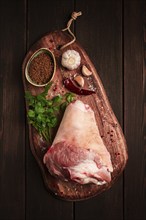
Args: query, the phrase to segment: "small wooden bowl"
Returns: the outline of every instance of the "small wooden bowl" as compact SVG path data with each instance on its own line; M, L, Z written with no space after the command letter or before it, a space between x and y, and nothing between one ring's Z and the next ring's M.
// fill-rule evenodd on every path
M46 48L41 48L34 53L32 55L28 61L25 68L25 76L28 82L34 86L38 87L42 87L47 85L53 78L56 71L56 62L54 54L48 49ZM44 53L51 57L51 58L53 62L53 70L50 77L48 82L44 84L38 84L36 83L30 78L29 73L29 67L34 58L40 54L43 53Z

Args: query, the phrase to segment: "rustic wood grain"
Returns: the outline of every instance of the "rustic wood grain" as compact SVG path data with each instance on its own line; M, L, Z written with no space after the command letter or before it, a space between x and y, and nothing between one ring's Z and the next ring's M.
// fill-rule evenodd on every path
M0 78L0 146L0 220L7 220L18 219L25 220L25 113L22 82L22 79L20 75L21 66L22 62L25 52L25 6L23 1L17 1L14 5L12 1L1 1L0 6L0 32L1 30L0 39L0 67L1 71ZM17 22L19 19L19 23Z
M146 14L146 4L145 0L100 0L94 1L86 0L82 1L76 0L61 0L45 1L24 0L14 1L6 0L0 2L0 51L1 49L0 58L0 95L0 127L1 131L0 148L0 220L27 220L40 219L44 220L49 219L54 220L58 219L73 220L93 220L97 219L104 220L111 219L118 220L146 220L145 208L146 200L145 167L146 125L146 110L144 110L144 101L146 100L145 85L145 77L146 69L145 64L143 74L143 59L144 53L143 46L143 20L142 16ZM77 38L92 60L99 73L114 111L120 123L124 128L129 151L129 159L123 179L122 176L112 188L99 196L85 201L72 203L59 200L50 195L45 188L38 166L29 148L28 132L28 126L25 134L24 130L26 125L24 110L24 98L23 87L21 77L21 63L24 56L25 48L29 49L31 45L39 39L44 33L64 27L69 17L70 13L75 10L82 11L83 15L76 21L76 30ZM124 2L124 16L121 17L121 11ZM122 36L124 33L125 47L122 43ZM121 18L125 22L122 31ZM122 79L122 70L124 67L124 82ZM122 48L124 46L125 53L122 54ZM124 62L122 62L122 56L123 54ZM92 43L96 41L96 46ZM124 112L121 110L124 106Z
M80 1L76 3L76 8L81 9L83 13L82 17L77 22L76 29L77 39L79 40L90 56L100 76L107 93L109 99L113 109L122 127L123 124L123 82L122 52L123 54L122 47L122 1L111 0L113 1L86 1L86 3ZM105 193L91 200L80 203L75 203L76 220L86 220L90 218L93 219L97 219L97 215L101 220L109 219L108 218L116 220L123 220L123 180L122 176L111 189ZM80 210L84 210L84 212L80 212Z
M60 180L51 176L43 163L43 157L45 153L48 148L47 145L51 145L51 143L42 143L42 139L36 131L30 124L29 128L30 146L33 154L39 165L43 174L44 180L46 185L48 189L61 198L67 200L79 200L89 198L94 196L107 189L112 186L115 181L119 176L125 167L127 159L127 149L125 140L122 131L118 122L112 110L104 89L101 82L99 77L91 61L85 51L80 46L77 42L67 47L69 49L73 49L79 52L81 57L81 64L79 68L71 72L72 76L77 72L81 74L81 65L87 65L93 73L91 77L90 82L85 78L85 89L88 89L88 86L94 86L96 90L95 94L88 96L77 96L77 99L81 99L85 103L89 104L92 108L95 114L96 121L99 128L100 134L106 147L110 153L113 167L112 180L110 183L99 186L94 184L82 185L72 182L68 182ZM64 32L60 31L55 31L45 36L32 47L26 56L23 65L23 80L25 91L30 91L33 95L39 94L42 89L32 85L26 80L25 75L25 69L30 58L38 49L42 48L46 48L50 49L53 53L56 59L56 72L54 76L53 81L59 89L59 91L54 91L53 88L49 91L51 97L56 95L60 92L68 92L64 87L62 82L68 72L60 65L62 53L67 50L67 49L59 50L60 46L64 45L71 40L70 36ZM46 150L41 150L44 149L44 145L46 146Z
M54 220L61 219L68 220L72 220L73 216L73 203L66 203L62 201L56 199L48 193L45 187L41 173L37 164L30 151L30 145L28 141L26 147L27 151L26 166L27 167L26 178L26 218L31 220L33 219L44 220L48 219ZM55 29L59 29L65 26L67 21L70 14L73 10L73 1L64 0L60 1L51 1L44 0L46 1L39 0L35 1L35 0L28 1L27 10L28 22L27 29L28 33L27 34L27 51L31 46L35 42L46 33L51 31Z
M144 90L145 76L143 72L143 53L144 55L143 41L144 31L143 33L144 16L143 9L145 9L144 1L125 1L124 8L124 21L125 19L124 28L124 89L125 93L124 100L124 121L125 133L128 145L129 156L129 160L127 168L125 172L125 180L124 197L125 195L124 204L124 216L125 220L131 219L135 220L139 219L144 220L146 219L146 211L145 207L146 202L145 191L146 187L145 178L145 169L146 165L145 154L144 138L143 134L144 106L144 96L145 98Z

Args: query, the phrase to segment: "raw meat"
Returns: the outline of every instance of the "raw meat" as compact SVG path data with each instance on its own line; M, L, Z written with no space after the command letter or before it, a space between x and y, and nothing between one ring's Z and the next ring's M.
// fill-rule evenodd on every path
M98 127L95 118L94 113L90 106L85 104L81 101L77 100L69 105L65 111L63 118L55 138L52 145L47 152L44 157L44 161L49 171L52 175L62 179L66 181L75 181L81 184L93 183L99 185L101 185L111 181L111 173L113 169L109 152L107 150L99 133Z

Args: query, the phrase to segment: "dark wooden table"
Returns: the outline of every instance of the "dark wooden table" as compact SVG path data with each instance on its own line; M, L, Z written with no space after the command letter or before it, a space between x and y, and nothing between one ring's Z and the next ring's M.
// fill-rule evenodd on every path
M146 220L146 97L145 93L146 59L145 51L146 47L146 1L142 0L86 0L82 1L76 0L17 0L13 1L9 0L3 0L0 4L0 62L0 130L1 139L0 154L0 220L98 220ZM28 137L28 129L25 114L24 94L22 80L22 73L21 68L24 56L31 45L47 32L65 27L70 15L74 10L78 11L82 10L83 15L75 22L74 29L78 40L85 49L99 72L102 81L105 88L113 109L122 127L127 141L129 156L128 164L123 174L110 190L98 196L88 200L79 202L67 202L59 200L50 195L45 188L39 168L35 160L30 151Z

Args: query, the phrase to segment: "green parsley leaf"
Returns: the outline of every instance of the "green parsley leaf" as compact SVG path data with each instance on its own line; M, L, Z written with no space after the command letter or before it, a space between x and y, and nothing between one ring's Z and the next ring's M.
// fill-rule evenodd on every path
M56 127L58 124L58 117L62 110L63 111L64 111L68 104L74 100L76 96L72 93L67 93L64 95L58 95L49 100L45 98L47 97L48 91L51 87L52 83L49 83L45 88L43 92L36 96L33 96L28 90L25 94L25 96L29 109L27 113L28 120L29 124L31 124L45 140L50 142L50 144L52 140L51 133L51 129Z

